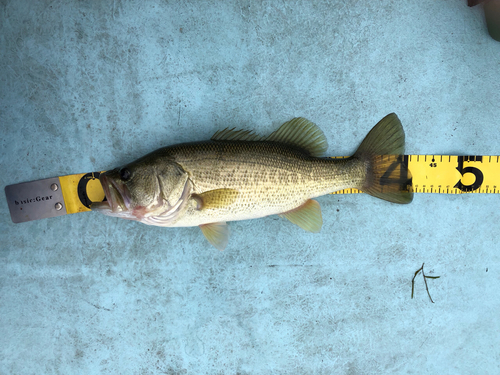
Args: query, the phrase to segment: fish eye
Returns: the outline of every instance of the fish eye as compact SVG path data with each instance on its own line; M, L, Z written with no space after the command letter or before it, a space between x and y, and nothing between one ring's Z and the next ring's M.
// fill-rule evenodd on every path
M125 182L129 180L131 178L131 174L130 170L126 168L121 168L123 169L120 169L119 173L121 180Z

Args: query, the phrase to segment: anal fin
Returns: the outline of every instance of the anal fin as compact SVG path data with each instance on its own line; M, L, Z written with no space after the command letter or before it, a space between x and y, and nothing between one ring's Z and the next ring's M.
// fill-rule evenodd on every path
M290 211L284 213L280 215L288 219L292 223L297 225L303 229L310 232L316 233L320 232L323 223L322 219L321 208L318 202L314 200L309 199L302 205Z
M208 241L215 247L219 250L223 251L227 245L229 237L229 228L226 222L219 222L215 223L203 224L199 226L203 234Z

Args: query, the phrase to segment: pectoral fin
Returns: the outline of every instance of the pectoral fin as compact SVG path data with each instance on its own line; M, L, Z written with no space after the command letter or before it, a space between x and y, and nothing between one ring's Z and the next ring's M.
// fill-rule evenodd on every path
M204 224L199 226L203 234L208 241L215 247L221 251L224 250L227 245L229 237L229 229L228 225L224 222L214 223Z
M322 218L321 209L319 203L314 200L310 199L302 205L290 211L284 213L280 215L286 218L293 223L297 225L303 229L310 232L316 233L320 231L323 223Z
M236 200L239 194L238 190L230 189L217 189L198 194L193 194L192 197L197 203L197 210L210 209L223 208L233 204Z

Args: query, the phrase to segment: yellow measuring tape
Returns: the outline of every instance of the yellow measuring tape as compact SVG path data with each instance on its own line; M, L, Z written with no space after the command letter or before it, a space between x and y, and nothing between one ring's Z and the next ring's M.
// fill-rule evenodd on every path
M59 180L65 203L67 214L90 211L90 204L93 202L103 202L105 195L98 178L101 172L93 172L91 173L86 173L63 176L59 177Z
M500 193L500 156L465 156L431 155L402 155L403 162L407 164L412 176L412 185L409 190L418 193L458 194L467 193L479 193L496 194ZM67 213L73 213L89 211L91 202L101 202L105 196L98 178L101 172L93 172L63 176L59 178ZM345 189L331 194L348 194L363 193L356 189ZM394 166L398 165L397 156L388 156L394 159Z

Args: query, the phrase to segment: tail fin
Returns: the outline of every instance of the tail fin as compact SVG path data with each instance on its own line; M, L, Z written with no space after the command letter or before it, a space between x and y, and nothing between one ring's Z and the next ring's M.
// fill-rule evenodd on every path
M413 193L408 190L411 185L411 174L403 157L405 144L405 135L401 123L396 114L392 113L385 117L370 131L361 144L353 157L364 161L367 166L367 173L366 178L361 190L373 196L395 203L406 204L411 202L413 198Z

